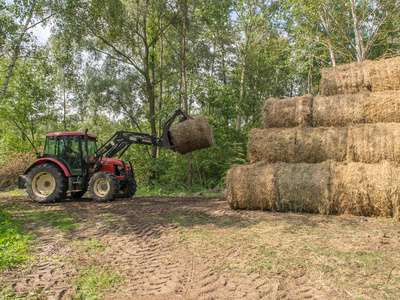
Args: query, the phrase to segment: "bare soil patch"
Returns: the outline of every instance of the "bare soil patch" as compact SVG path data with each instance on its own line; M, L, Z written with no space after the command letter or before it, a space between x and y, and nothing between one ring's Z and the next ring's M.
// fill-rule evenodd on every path
M36 236L31 260L22 266L0 272L0 296L4 299L78 299L259 299L398 299L400 295L400 224L395 220L347 216L335 216L231 210L224 197L148 196L106 203L96 203L86 197L78 201L68 199L59 203L47 205L33 203L27 197L12 197L2 195L0 199L0 204L22 219L25 228ZM91 294L84 290L84 279L95 277L90 273L97 273L100 277L111 278L107 287L99 289Z

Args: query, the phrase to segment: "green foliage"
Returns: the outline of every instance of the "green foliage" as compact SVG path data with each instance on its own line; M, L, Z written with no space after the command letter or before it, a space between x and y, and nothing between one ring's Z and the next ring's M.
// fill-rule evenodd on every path
M293 97L307 93L318 94L321 68L334 63L341 64L356 60L355 29L359 28L364 45L364 57L371 59L399 55L400 35L399 1L356 1L355 14L358 18L358 26L354 25L349 1L337 0L294 1L290 0L269 1L233 0L187 1L185 10L182 1L127 1L97 0L37 1L19 0L0 3L0 85L10 65L13 48L29 12L33 9L33 22L53 22L52 34L46 47L39 47L30 33L24 36L21 52L10 81L5 100L0 105L0 155L6 156L11 152L40 150L47 132L88 130L98 136L103 143L119 129L162 135L162 123L178 108L184 108L183 68L185 72L189 115L206 115L214 131L215 147L192 153L193 185L188 185L188 157L163 149L157 150L141 145L134 145L122 156L123 160L132 162L139 188L138 194L190 192L224 187L224 176L233 163L246 163L247 133L253 128L262 127L262 104L270 97L278 98ZM183 48L183 23L186 19L185 47ZM46 18L51 12L52 18Z
M32 236L25 233L20 224L17 220L11 217L9 212L0 206L0 269L4 269L21 263L29 259L29 255L28 253Z

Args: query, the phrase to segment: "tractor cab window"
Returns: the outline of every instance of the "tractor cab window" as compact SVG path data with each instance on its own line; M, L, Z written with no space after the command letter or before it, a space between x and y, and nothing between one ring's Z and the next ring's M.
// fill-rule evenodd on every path
M97 151L96 140L92 138L89 138L88 141L88 156L90 157L94 157L95 152Z
M56 156L64 160L68 166L71 171L72 175L81 175L82 171L82 154L80 148L80 139L76 136L57 136Z
M57 144L56 137L47 137L46 140L45 144L44 153L47 154L56 155Z

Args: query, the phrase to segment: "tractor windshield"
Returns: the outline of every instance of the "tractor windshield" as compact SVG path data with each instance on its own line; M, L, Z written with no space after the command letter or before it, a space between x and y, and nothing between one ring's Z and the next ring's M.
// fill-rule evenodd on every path
M72 175L82 175L82 161L81 140L80 136L69 135L67 136L51 136L47 137L44 152L44 154L49 154L57 157L63 160L69 168Z

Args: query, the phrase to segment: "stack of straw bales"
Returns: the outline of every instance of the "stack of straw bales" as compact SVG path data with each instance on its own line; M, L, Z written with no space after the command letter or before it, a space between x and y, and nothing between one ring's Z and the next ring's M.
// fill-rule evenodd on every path
M289 211L334 214L348 213L358 215L393 217L400 220L400 57L380 61L357 63L322 70L321 93L315 97L309 95L288 99L268 99L263 107L264 113L263 129L254 129L249 133L248 152L249 165L233 165L227 176L227 199L230 206L235 209L257 209L279 211Z

